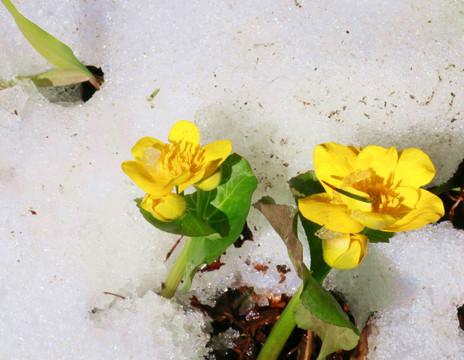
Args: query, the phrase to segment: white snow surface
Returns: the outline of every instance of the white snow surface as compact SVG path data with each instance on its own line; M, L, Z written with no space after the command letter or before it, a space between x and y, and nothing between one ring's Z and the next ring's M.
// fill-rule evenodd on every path
M267 194L281 203L293 203L285 181L312 168L313 146L328 141L363 146L374 144L399 148L418 147L428 153L438 170L434 185L451 178L464 153L463 115L464 95L463 2L450 0L332 1L283 0L234 1L166 1L52 0L40 3L18 0L14 4L27 17L70 46L81 61L104 68L106 82L88 103L69 106L48 102L28 81L0 92L0 239L2 251L0 270L0 359L201 359L206 352L205 317L185 305L192 294L206 300L226 286L251 285L260 293L293 293L300 284L293 270L282 285L275 265L290 265L284 245L258 212L251 208L248 221L256 239L239 249L231 248L222 259L227 264L218 271L197 275L190 290L169 301L157 295L179 249L165 265L163 259L177 237L158 231L143 219L132 200L144 194L121 172L120 162L131 159L130 147L142 136L152 136L165 141L170 128L179 118L193 121L199 126L204 144L221 139L231 139L235 151L249 160L260 182L253 200ZM396 235L389 244L372 244L365 262L357 269L347 272L332 271L325 285L344 293L360 328L372 312L369 359L464 359L464 336L459 328L455 309L464 303L464 273L461 266L464 255L464 235L446 223ZM51 68L24 39L7 10L0 5L0 79L43 72ZM252 268L259 263L271 267L265 275ZM151 103L146 99L156 88L162 89ZM104 292L122 295L124 299Z

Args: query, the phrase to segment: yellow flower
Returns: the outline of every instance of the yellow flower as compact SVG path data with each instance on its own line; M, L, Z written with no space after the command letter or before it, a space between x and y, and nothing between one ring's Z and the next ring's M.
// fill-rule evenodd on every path
M372 229L393 232L417 229L442 217L444 213L443 203L436 195L419 188L431 181L435 174L435 168L427 155L419 149L409 148L399 152L392 146L388 149L374 145L359 149L334 143L326 143L316 146L314 153L314 164L316 176L323 185L327 192L310 196L299 201L299 209L304 217L333 231L353 234L361 232L366 227ZM348 196L333 188L352 194ZM366 199L363 202L352 195Z
M142 209L143 209L151 213L152 216L157 219L164 222L169 222L175 219L181 217L185 213L186 209L186 204L185 199L181 196L174 193L170 193L165 196L160 198L156 198L147 193L140 205Z
M336 236L327 237L322 239L323 260L330 266L342 270L348 270L359 266L366 256L369 242L367 236L360 234L348 234L334 233Z
M135 161L127 161L122 164L123 171L142 189L156 198L162 197L171 192L174 186L178 186L178 193L182 192L188 187L195 184L199 188L207 191L215 188L220 183L220 166L230 153L232 148L230 140L222 140L200 147L200 135L198 129L193 123L181 120L172 127L168 138L171 144L166 144L152 137L145 137L139 140L131 150Z

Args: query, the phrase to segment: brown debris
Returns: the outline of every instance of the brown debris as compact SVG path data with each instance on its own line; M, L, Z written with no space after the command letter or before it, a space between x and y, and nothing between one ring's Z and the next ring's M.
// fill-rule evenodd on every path
M256 296L252 288L244 286L238 289L229 289L218 295L215 306L203 305L194 295L190 298L192 306L198 309L211 318L211 341L206 345L212 349L210 353L217 360L255 360L266 340L272 328L277 321L285 307L292 297L283 294L279 297L267 295L268 302L266 306L251 305L252 301ZM278 359L283 360L315 360L321 348L321 340L311 331L295 328L288 340ZM362 331L360 341L357 347L350 351L341 350L327 356L326 360L364 360L368 351L367 342L370 327L366 326ZM234 347L229 349L219 348L214 338L231 328L235 330L240 334L234 341ZM335 295L337 300L344 309L348 310L340 295ZM464 305L461 311L464 315Z
M245 304L249 304L250 297L254 295L253 289L249 287L242 287L238 289L228 289L217 297L216 306L202 305L194 295L191 299L191 305L199 309L212 319L212 330L211 334L213 337L231 328L238 331L240 333L239 337L235 340L233 349L213 349L212 352L217 360L229 360L233 359L244 360L251 360L256 359L262 346L266 340L268 335L290 298L284 294L280 297L268 296L269 305L263 306L254 305L247 311ZM298 334L296 344L293 336L291 336L287 345L282 354L289 353L289 350L297 346L301 337L302 330L298 329L293 332ZM212 346L211 342L208 346Z
M279 282L279 284L282 283L286 280L286 278L285 274L291 271L286 265L276 265L276 268L279 273L281 278Z
M262 272L264 276L265 273L266 275L266 273L269 268L269 266L260 264L256 264L254 267L254 269L258 271L258 272Z
M224 263L222 263L221 260L221 256L220 256L210 264L203 267L198 271L203 272L209 272L217 270L222 266L226 264Z

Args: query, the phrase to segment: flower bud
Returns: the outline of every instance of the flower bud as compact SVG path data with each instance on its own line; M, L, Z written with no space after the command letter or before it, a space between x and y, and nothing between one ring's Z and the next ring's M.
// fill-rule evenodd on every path
M151 196L153 195L148 194L145 196L141 204L141 208L151 213L152 216L158 220L165 222L169 222L175 219L180 217L184 214L186 210L186 206L185 199L181 196L174 193L170 193L164 197L158 198Z
M204 191L210 191L216 188L219 184L221 180L222 175L221 168L218 168L215 172L208 177L193 185L195 186L195 187Z
M367 237L365 235L357 234L341 234L335 237L325 238L322 241L323 257L325 261L329 266L342 270L352 269L360 265L366 256L369 242Z

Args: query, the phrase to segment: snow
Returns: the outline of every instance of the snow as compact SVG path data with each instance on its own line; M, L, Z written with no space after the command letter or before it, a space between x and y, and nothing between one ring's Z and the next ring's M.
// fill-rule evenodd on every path
M156 295L179 249L165 265L162 260L177 237L157 231L142 218L132 200L144 194L121 172L120 162L131 159L130 149L139 138L150 135L165 141L171 125L179 119L192 120L199 126L204 144L223 138L231 139L235 151L249 160L260 182L254 200L268 193L281 203L292 203L286 180L312 168L312 151L316 144L333 140L342 144L418 147L429 154L437 169L436 185L451 177L464 153L462 97L464 63L462 2L450 1L297 1L214 2L203 0L184 2L50 0L40 5L20 0L14 3L23 14L69 45L83 62L104 68L105 84L88 103L75 105L50 103L27 81L0 92L0 191L0 238L3 254L0 264L0 358L173 359L200 359L205 352L204 317L185 306L191 293L207 300L224 286L253 285L258 292L293 293L300 284L293 270L282 285L275 265L290 264L283 244L258 212L252 208L248 221L256 239L238 249L230 248L222 259L227 264L218 271L196 276L191 291L168 301ZM363 265L351 272L333 272L326 284L345 293L360 327L375 310L369 359L464 358L462 331L457 328L456 307L464 303L460 266L463 255L463 235L446 223L395 236L389 244L373 244ZM46 71L50 66L26 43L6 9L0 7L1 52L0 79ZM270 267L265 276L252 267L263 263ZM157 87L161 90L151 103L146 99ZM126 296L124 300L104 291Z

